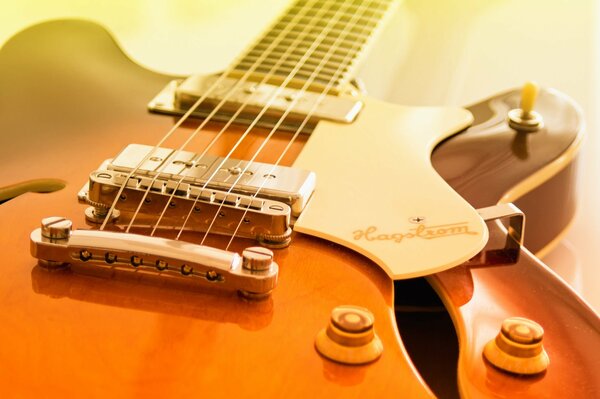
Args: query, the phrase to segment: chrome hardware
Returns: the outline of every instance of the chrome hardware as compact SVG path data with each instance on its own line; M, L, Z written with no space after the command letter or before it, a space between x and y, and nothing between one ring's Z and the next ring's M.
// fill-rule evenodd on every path
M60 217L49 217L43 219L41 223L41 231L42 239L49 242L58 242L63 241L68 239L71 233L72 227L72 222L66 218Z
M477 255L464 264L472 266L487 265L485 266L511 264L517 262L524 238L525 214L512 203L506 203L484 208L477 209L478 213L485 222L489 222L496 221L499 225L506 233L506 237L497 239L499 240L503 239L504 243L498 242L488 242L488 245ZM498 249L499 244L504 246Z
M286 204L274 201L254 198L238 194L231 194L218 190L201 190L198 186L183 184L171 200L172 189L169 193L167 181L157 180L156 185L151 188L144 204L134 222L134 226L149 227L153 226L169 200L169 208L158 227L181 227L192 206L193 208L186 229L194 231L206 231L213 221L211 233L230 235L235 232L238 237L252 238L260 241L273 237L280 237L280 243L288 243L292 231L290 225L290 207ZM124 176L113 172L109 178L103 173L92 172L89 185L84 186L78 196L80 200L86 201L100 202L110 206L124 181ZM118 203L119 218L114 222L121 225L129 222L146 192L150 178L131 179L131 184L124 189ZM93 223L102 222L92 215L94 207L86 209L86 218Z
M273 253L271 250L261 247L252 247L246 249L242 252L243 262L243 267L249 270L253 270L258 271L267 270L270 266L273 260Z
M513 240L516 245L520 247L523 243L524 237L525 214L512 203L507 203L478 209L476 210L486 223L487 222L507 218L509 219L509 224L507 233L508 237Z
M204 186L212 175L207 185L207 189L229 190L236 181L231 193L253 195L260 189L257 197L269 199L282 202L290 206L293 216L298 216L306 205L315 188L316 177L313 172L288 167L278 166L274 167L269 164L254 162L249 165L246 161L230 159L223 162L223 158L206 155L202 158L196 153L184 151L177 151L165 148L158 148L152 155L136 172L136 176L148 176L153 177L160 173L160 178L167 181L167 186L174 188L175 183L183 178L182 182L196 186ZM128 174L153 150L152 146L136 144L130 144L111 161L105 162L97 173L106 168L107 177L112 175L109 171L114 171ZM243 177L238 175L246 168Z
M173 80L156 96L148 103L148 109L153 112L174 115L183 115L199 98L210 90L209 95L192 115L201 118L206 117L223 98L229 94L228 100L212 119L219 121L228 121L243 103L247 104L236 122L248 124L270 102L268 110L258 123L259 126L269 128L273 127L289 107L292 100L297 99L292 111L286 117L279 129L292 131L296 131L314 107L317 101L321 101L317 106L303 132L310 133L318 120L328 120L345 123L351 123L363 107L362 101L349 97L327 95L324 99L318 100L321 94L310 92L300 92L292 88L282 88L275 85L246 82L238 85L238 80L231 78L223 78L216 87L212 88L219 76L215 75L202 76L198 75L193 75L184 80ZM272 99L278 89L278 95Z
M316 179L313 172L272 165L206 156L201 158L195 153L162 148L157 148L155 152L151 146L130 144L113 160L107 160L95 171L90 174L89 181L78 193L79 202L91 205L85 212L87 221L96 224L104 222L110 208L121 188L125 186L119 196L116 207L110 215L111 221L122 224L130 222L139 204L144 201L133 225L144 227L153 226L167 205L159 227L178 227L183 225L183 221L190 215L186 229L205 232L212 223L211 232L218 234L235 234L241 237L257 239L263 245L275 248L287 246L290 242L292 218L299 215L306 205L314 190ZM135 169L135 174L128 179L129 174Z
M38 228L31 233L31 254L45 266L50 262L54 265L67 265L80 264L86 266L106 267L134 272L140 271L170 278L193 278L202 283L222 286L223 288L241 291L246 297L257 297L268 295L277 283L278 266L273 260L272 254L267 256L270 251L256 248L247 248L245 258L236 253L200 245L157 237L151 237L134 234L107 231L87 230L71 230L71 222L63 218L47 218L41 223L47 227ZM62 239L53 241L45 236L50 228L59 224L65 227L60 236L67 236ZM257 258L252 260L258 267L246 267L248 253Z

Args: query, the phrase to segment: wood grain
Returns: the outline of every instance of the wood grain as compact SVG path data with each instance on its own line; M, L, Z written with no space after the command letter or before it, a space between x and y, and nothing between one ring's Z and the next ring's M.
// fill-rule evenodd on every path
M230 397L244 395L260 397L383 397L395 394L429 398L431 394L410 363L394 326L392 281L373 263L345 249L320 240L297 234L289 248L275 252L280 268L280 283L269 300L249 303L234 293L170 286L136 275L97 276L65 271L49 272L40 268L29 254L28 236L43 216L60 215L71 218L76 226L83 227L83 206L76 205L76 193L91 171L130 142L155 142L171 125L173 119L146 114L145 103L169 78L145 71L131 63L121 54L105 31L89 23L58 21L32 28L9 42L0 54L1 118L0 154L3 160L2 184L35 177L54 177L68 181L66 189L50 194L24 194L0 206L4 277L0 281L1 296L0 361L0 385L8 397L52 396L61 397L201 396L206 397ZM377 318L375 328L384 345L384 354L377 362L364 366L344 366L323 359L313 348L315 334L328 323L330 309L345 303L369 308ZM268 162L288 138L284 135L277 137L260 160ZM239 152L242 157L253 151L265 133L254 136ZM241 133L237 129L214 151L219 154ZM191 129L186 126L173 140L181 140ZM239 250L250 243L239 240L234 249Z

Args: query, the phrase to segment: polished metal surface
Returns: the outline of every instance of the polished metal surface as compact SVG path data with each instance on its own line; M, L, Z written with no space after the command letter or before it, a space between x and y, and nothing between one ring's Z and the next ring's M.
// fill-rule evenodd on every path
M109 171L122 172L114 175L118 184L122 184L123 178L139 165L134 175L143 187L145 180L138 176L160 177L154 184L158 186L163 185L167 191L175 188L184 192L190 183L189 191L199 186L205 186L209 189L217 189L250 196L256 195L258 197L282 202L290 206L293 216L298 216L304 208L315 188L316 178L314 172L283 166L218 157L164 148L155 148L149 145L131 144L126 147L111 161L103 163L100 169L107 169L107 176L112 175ZM179 181L186 184L177 185Z
M176 183L172 180L157 180L153 183L150 177L140 177L130 180L119 196L117 207L119 214L116 223L129 223L133 218L133 225L142 227L183 228L196 231L207 231L210 227L210 232L218 234L235 234L242 237L274 241L280 238L280 242L288 244L291 232L290 221L291 209L287 204L277 201L254 198L250 196L212 189L204 189L196 185L183 183L175 190ZM85 203L102 204L106 207L110 207L123 184L127 175L101 170L90 173L89 185L79 192L78 199ZM95 214L94 210L102 208L93 207L86 214L92 223L97 223L96 218L101 219L102 215ZM138 214L136 213L139 203L143 203ZM159 224L158 216L165 212ZM189 214L189 223L184 224Z
M477 210L481 217L487 222L507 218L508 220L508 228L507 235L519 246L523 244L525 223L525 216L522 211L518 209L515 205L511 203L500 204L484 208L481 208Z
M72 222L66 218L60 217L49 217L43 219L41 223L41 232L43 239L49 242L59 242L64 240L68 240L71 233L72 227Z
M251 247L246 249L242 252L242 256L243 260L242 263L243 267L249 270L268 270L273 260L273 252L267 248L259 247Z
M50 241L43 236L43 228L38 228L31 233L31 254L43 262L48 262L67 264L91 265L129 271L141 271L169 278L195 277L201 283L211 284L230 290L237 290L257 295L267 294L276 287L278 268L271 255L267 262L265 258L258 268L243 267L243 259L239 254L210 247L162 238L108 231L86 230L73 230L67 239ZM65 223L64 219L58 223Z
M148 109L153 112L174 115L183 115L200 98L206 95L206 99L191 115L202 118L210 114L219 103L224 100L224 104L214 116L215 120L228 121L241 106L245 105L242 113L235 118L237 123L245 123L252 122L259 111L266 107L268 110L258 122L258 126L272 128L285 112L291 109L280 128L284 130L295 131L302 125L305 118L309 116L309 121L303 132L308 134L319 120L328 120L345 123L352 122L363 107L363 103L355 98L349 97L325 95L288 88L263 83L243 82L230 78L221 78L217 75L193 75L184 80L173 80L148 104Z

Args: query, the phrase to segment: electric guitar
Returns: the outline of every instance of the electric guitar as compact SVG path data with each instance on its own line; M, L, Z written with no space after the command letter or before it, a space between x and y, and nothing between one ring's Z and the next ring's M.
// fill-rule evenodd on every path
M508 192L535 196L544 187L565 187L580 137L579 115L569 100L559 93L542 90L536 110L544 120L530 136L506 122L504 113L519 108L519 93L513 91L466 109L400 107L365 97L351 82L352 72L392 7L388 1L358 3L302 0L294 3L274 25L222 74L181 79L147 71L128 60L103 28L82 21L57 21L36 26L17 35L0 51L2 195L0 236L5 248L7 276L2 281L2 385L11 396L53 395L58 396L189 396L230 397L241 393L266 397L319 395L356 397L387 396L428 397L434 394L411 361L399 335L394 315L394 281L428 275L455 320L460 339L459 388L461 395L548 396L566 391L581 398L599 392L593 373L599 347L599 319L569 288L521 247L517 210L499 214L518 220L507 230L483 218L507 208L473 209L492 206ZM495 366L482 353L484 344L495 340L504 317L525 315L546 328L543 342L551 362L547 369L527 378ZM501 170L506 164L464 163L470 148L475 155L483 148L471 143L499 132L483 144L509 143L508 164L519 158L526 142L557 137L563 145L544 157L528 158L527 167L488 187L475 185L479 171ZM545 245L562 226L559 220L552 230L539 228L538 241ZM54 191L49 195L17 194L30 191ZM521 183L541 170L533 185ZM494 291L494 312L485 300ZM566 169L556 165L560 157L566 158Z

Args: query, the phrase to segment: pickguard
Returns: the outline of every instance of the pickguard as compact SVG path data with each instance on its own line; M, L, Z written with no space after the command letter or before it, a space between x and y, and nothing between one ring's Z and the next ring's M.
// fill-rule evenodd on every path
M409 278L442 271L467 261L482 249L488 238L487 228L478 213L437 174L430 163L430 154L437 143L470 125L473 117L469 111L459 108L407 107L394 105L366 98L364 109L353 124L320 122L293 166L317 172L317 188L309 204L295 224L296 231L330 240L365 255L379 265L394 279Z

